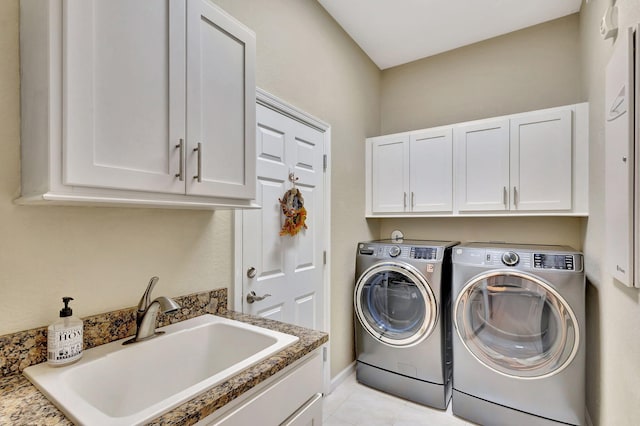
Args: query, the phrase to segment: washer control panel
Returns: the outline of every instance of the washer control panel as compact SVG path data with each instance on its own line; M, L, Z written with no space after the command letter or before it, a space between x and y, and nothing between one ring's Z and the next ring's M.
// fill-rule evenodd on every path
M575 270L575 263L573 255L563 254L550 254L534 253L534 268L545 269L568 270L572 271Z
M437 259L437 248L433 247L411 247L410 254L410 258L414 259L435 260Z
M361 243L358 247L358 254L360 255L375 256L379 258L393 258L419 260L438 260L438 247L398 245L376 244Z

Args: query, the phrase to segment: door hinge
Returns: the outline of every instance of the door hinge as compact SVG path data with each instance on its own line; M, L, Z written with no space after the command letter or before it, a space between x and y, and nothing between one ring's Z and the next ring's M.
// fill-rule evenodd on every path
M326 172L327 168L327 156L325 153L323 156L323 171Z
M323 264L326 265L327 261L327 252L325 251L323 251Z

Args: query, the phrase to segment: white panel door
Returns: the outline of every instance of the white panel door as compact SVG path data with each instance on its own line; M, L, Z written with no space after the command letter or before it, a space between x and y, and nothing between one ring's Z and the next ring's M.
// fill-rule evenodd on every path
M255 199L255 118L255 78L254 73L255 37L253 33L241 26L232 18L206 0L192 0L187 3L187 120L188 126L186 155L187 167L187 194L247 199Z
M324 173L323 169L324 139L323 133L261 105L257 105L257 201L263 208L259 210L244 210L243 215L243 312L315 329L323 329L323 297ZM298 179L295 184L303 195L307 216L307 227L294 236L279 235L284 219L279 201L293 185L289 180L289 172ZM253 291L258 296L271 295L249 304L245 296Z
M479 123L457 126L454 131L457 148L456 147L457 174L456 178L457 206L459 211L491 211L508 210L509 206L508 198L509 176L509 122L506 118L498 120L489 120Z
M409 169L408 165L409 153L409 134L383 136L370 139L372 144L372 171L371 176L372 182L372 209L373 213L394 212L403 212L407 210L409 183Z
M410 207L412 212L452 212L453 184L453 153L452 128L446 128L427 131L410 135L410 139L409 160L410 182Z
M163 0L164 7L158 7L159 0L151 2L122 0L69 0L63 3L64 24L63 41L64 74L63 93L63 180L65 184L98 187L178 193L184 193L184 184L177 177L180 161L179 151L176 147L185 136L185 6L183 2Z
M528 114L512 119L510 123L511 135L511 169L510 178L512 194L511 210L547 211L572 210L572 111L568 108L563 110Z

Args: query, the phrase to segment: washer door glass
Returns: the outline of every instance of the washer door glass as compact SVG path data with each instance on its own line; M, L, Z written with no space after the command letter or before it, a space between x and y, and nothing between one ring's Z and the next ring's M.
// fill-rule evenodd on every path
M575 315L564 299L546 282L538 278L515 271L495 271L473 278L463 289L457 298L454 309L454 323L460 339L469 351L481 362L493 370L510 377L527 378L535 378L546 377L557 373L566 367L575 356L579 343L579 331Z
M437 317L437 307L433 293L424 276L413 266L399 262L385 262L377 264L365 271L358 281L354 296L355 311L360 322L371 335L382 342L392 346L408 346L419 343L431 333L435 325Z

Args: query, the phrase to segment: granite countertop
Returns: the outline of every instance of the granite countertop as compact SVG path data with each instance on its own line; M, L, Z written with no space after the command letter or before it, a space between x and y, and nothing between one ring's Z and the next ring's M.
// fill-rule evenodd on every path
M281 370L328 341L328 334L321 332L258 317L229 311L217 315L278 331L299 337L299 341L271 357L240 373L226 381L206 391L148 423L152 425L190 425L194 424ZM0 378L0 424L21 425L69 425L73 424L46 397L21 374L14 374Z

